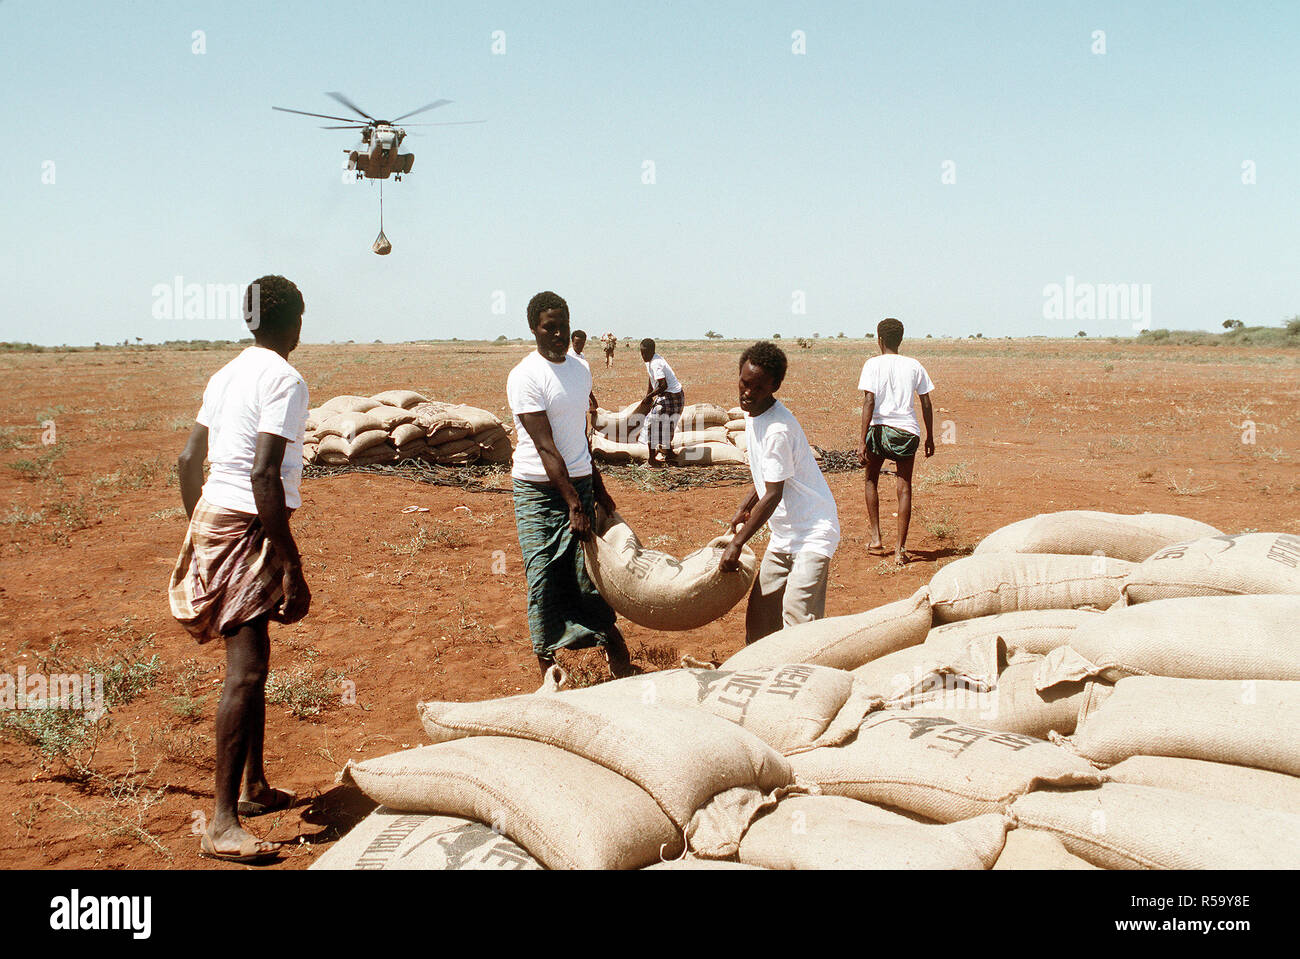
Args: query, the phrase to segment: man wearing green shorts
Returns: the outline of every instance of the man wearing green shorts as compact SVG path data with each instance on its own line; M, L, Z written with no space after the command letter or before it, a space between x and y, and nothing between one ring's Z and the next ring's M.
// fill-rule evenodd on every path
M899 529L895 557L897 565L905 564L909 558L905 548L911 513L911 481L915 454L920 446L920 430L914 410L913 393L918 393L926 428L925 454L927 458L934 454L931 394L933 385L925 369L916 359L898 354L905 328L898 319L888 318L878 324L878 346L881 355L870 359L864 364L858 387L864 392L859 460L866 469L865 493L871 536L867 551L873 555L887 555L880 535L878 481L881 465L887 459L896 462Z

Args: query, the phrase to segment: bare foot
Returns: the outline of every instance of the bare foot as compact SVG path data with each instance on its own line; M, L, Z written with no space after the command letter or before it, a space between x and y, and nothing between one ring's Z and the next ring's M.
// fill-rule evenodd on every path
M201 854L211 858L242 862L251 862L265 859L278 854L281 848L281 843L262 840L237 825L232 825L216 833L210 830L203 834L201 845Z
M910 555L903 549L896 550L895 559L896 565L901 566L906 565L911 559Z
M866 548L867 555L880 556L884 556L888 554L882 542L878 541L873 543L869 543Z

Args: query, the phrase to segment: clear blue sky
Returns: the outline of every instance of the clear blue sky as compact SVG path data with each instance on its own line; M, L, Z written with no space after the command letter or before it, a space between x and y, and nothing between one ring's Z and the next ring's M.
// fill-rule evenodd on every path
M1272 326L1300 310L1300 70L1296 66L1300 5L1293 2L527 4L394 2L138 2L0 0L0 88L5 92L0 164L4 225L0 266L0 338L50 344L239 337L240 321L153 317L158 283L244 284L261 273L281 272L300 284L307 302L306 341L515 336L525 334L524 307L530 294L550 287L568 298L576 326L628 336L696 337L711 328L730 336L862 333L887 314L902 318L910 335L1132 334L1128 319L1045 320L1043 287L1057 282L1150 284L1153 327L1217 329L1226 317ZM272 104L338 115L324 91L341 89L373 114L395 116L441 96L456 102L419 120L489 120L481 125L422 128L405 143L418 157L409 179L385 185L385 229L395 248L387 258L369 252L378 227L376 183L342 183L341 165L355 135L271 109ZM805 32L806 55L792 54L793 31ZM1257 183L1242 184L1242 162L1254 161ZM505 31L506 54L491 53L495 30ZM1093 30L1105 30L1106 53L1094 54ZM204 30L206 53L192 53L194 30ZM806 314L792 313L794 290L804 291ZM655 184L641 183L645 160L655 163ZM955 164L956 183L940 182L946 160ZM496 290L504 291L506 315L492 313Z

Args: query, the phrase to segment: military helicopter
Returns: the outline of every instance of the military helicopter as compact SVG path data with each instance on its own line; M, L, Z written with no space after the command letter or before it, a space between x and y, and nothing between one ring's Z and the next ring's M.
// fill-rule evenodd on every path
M409 117L450 104L451 100L439 99L391 120L379 120L362 110L342 93L330 91L327 95L364 119L364 124L351 119L273 106L273 110L327 119L344 121L342 126L323 126L322 129L355 129L361 131L361 142L348 152L347 170L356 171L356 179L368 178L379 181L380 232L372 247L373 252L386 256L393 248L383 232L382 182L391 175L395 181L400 181L403 175L411 172L415 158L413 153L400 153L400 147L408 133L396 124ZM406 124L410 126L459 125L487 122L482 120Z
M365 123L359 123L353 118L343 118L273 106L274 110L327 119L343 121L345 125L320 127L324 129L355 129L361 131L361 143L348 152L348 170L356 170L357 178L385 179L392 175L396 181L411 171L415 158L413 153L401 154L400 147L407 134L405 129L396 125L402 120L449 104L454 101L440 99L391 120L379 120L362 110L342 93L330 91L327 95L364 119ZM487 122L480 120L437 123L415 123L407 126L460 125Z

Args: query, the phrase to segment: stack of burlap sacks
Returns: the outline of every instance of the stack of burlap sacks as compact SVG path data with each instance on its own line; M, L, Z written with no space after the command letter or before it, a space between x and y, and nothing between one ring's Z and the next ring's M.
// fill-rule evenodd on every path
M951 562L912 596L872 610L788 628L742 649L718 668L682 668L563 691L557 674L539 693L477 703L422 703L419 714L434 744L355 764L342 774L383 806L319 861L315 868L1205 868L1297 868L1300 858L1300 537L1275 532L1226 536L1203 523L1175 516L1072 511L1038 516L994 532L968 557Z
M442 465L465 465L477 462L510 464L512 451L508 428L492 412L468 406L435 402L414 391L397 389L366 397L351 395L337 396L309 412L304 443L304 463L324 465L361 465L390 463L415 458Z
M738 408L728 411L714 404L703 403L685 406L672 441L673 451L681 456L681 461L688 465L744 465L747 461L744 450L744 421L742 411ZM632 404L617 413L598 408L595 414L591 439L593 456L600 462L615 464L648 461L648 447L638 439L645 417L636 412L637 404Z

